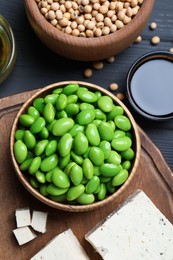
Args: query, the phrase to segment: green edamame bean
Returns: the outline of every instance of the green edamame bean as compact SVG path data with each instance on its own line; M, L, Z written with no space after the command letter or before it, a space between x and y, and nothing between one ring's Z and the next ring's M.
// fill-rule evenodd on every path
M105 160L108 159L109 156L111 151L111 146L110 142L103 140L105 141L101 141L99 145L99 148L103 151Z
M46 156L49 156L55 153L57 149L57 141L56 140L52 140L46 145L45 152Z
M48 183L47 189L47 193L54 196L58 196L64 194L68 191L68 188L59 188L52 183L50 183L49 185Z
M95 91L95 94L97 97L98 100L102 95L103 94L99 91Z
M44 97L45 104L52 103L50 104L55 105L57 98L59 95L60 94L52 93L54 94L49 94L45 96L45 99Z
M110 120L114 120L114 118L118 115L123 115L124 114L124 110L121 106L117 105L114 105L111 111L107 113L107 120L109 121Z
M44 184L46 181L45 174L39 170L35 173L35 176L38 182Z
M86 193L91 194L93 193L97 190L100 185L100 180L98 176L93 176L88 182L86 185L85 190Z
M98 100L98 107L104 112L110 112L112 110L113 106L113 100L108 96L102 95L104 96L101 96Z
M94 124L90 123L92 124L88 124L86 128L86 132L84 133L86 133L86 137L87 137L90 144L90 145L94 146L98 146L100 142L100 136L97 128Z
M29 158L27 159L23 162L22 163L20 166L20 170L24 171L28 170L29 167L33 159L34 158Z
M52 131L53 135L57 136L61 136L68 132L74 125L74 120L70 118L61 118L60 119L59 118L53 126L53 127Z
M33 149L36 144L36 139L34 135L28 130L26 130L24 134L23 139L26 145L29 150Z
M122 130L125 131L129 131L131 128L131 123L128 117L123 115L117 115L114 119L114 121L117 127Z
M113 186L111 181L110 181L106 183L106 187L108 192L112 194L113 193L116 191L116 188Z
M48 196L47 188L47 184L46 183L44 184L39 185L39 191L42 195L46 197L47 196Z
M89 158L85 158L82 165L83 172L84 176L88 179L91 179L93 177L94 173L94 168L92 163L90 159Z
M43 112L44 106L45 102L44 104L44 99L42 98L37 98L33 101L33 105L41 114Z
M106 183L110 181L111 179L111 177L108 177L100 176L100 182L102 183Z
M83 161L83 157L75 154L72 150L70 153L70 155L73 161L79 165L82 165Z
M22 114L21 116L20 114L19 121L22 126L30 127L28 126L31 126L34 122L35 120L31 115L27 114Z
M56 112L56 117L57 119L64 118L68 118L68 117L67 113L63 110L59 111Z
M32 118L37 119L40 115L39 111L33 106L30 106L27 111L27 114L31 116Z
M63 194L58 196L49 195L49 198L54 201L58 202L62 202L61 203L66 201L66 193Z
M45 127L44 127L39 134L42 139L47 139L49 136L49 132L47 128Z
M74 152L78 155L82 155L87 151L88 147L88 140L85 135L81 132L79 132L75 137L73 142L73 146Z
M36 134L42 131L46 124L46 122L44 118L42 117L38 117L40 118L37 118L31 126L30 129L31 133Z
M20 164L25 161L25 160L27 157L28 150L26 145L25 145L23 141L19 140L17 140L14 144L14 154L16 161Z
M41 163L41 157L38 156L34 158L33 159L28 169L28 172L33 175L34 174L39 170Z
M107 122L111 125L111 126L114 132L116 128L116 127L114 122L111 120Z
M65 167L64 171L69 177L69 175L71 168L75 163L76 162L71 162Z
M131 161L127 160L122 163L122 167L128 171L131 167Z
M82 126L78 124L74 124L74 125L70 131L68 132L70 133L72 137L74 137L80 132L84 132L84 126Z
M83 110L79 113L78 114L76 118L76 119L78 123L78 124L82 125L86 125L90 123L94 120L95 116L95 113L93 109L85 109L87 110Z
M47 139L43 139L45 140L38 141L35 146L34 151L36 156L40 156L44 153L45 149L49 142Z
M95 176L99 176L100 174L100 167L99 166L95 166L94 164L93 168L94 166L94 174Z
M125 135L129 137L131 140L133 137L133 136L131 132L130 131L126 131L128 132L125 132Z
M122 152L121 151L121 156L124 158L122 159L131 160L134 158L135 154L134 150L130 147L130 148Z
M58 94L62 93L63 89L64 88L57 88L53 90L52 93L54 94Z
M89 156L89 152L91 148L92 147L88 147L87 151L83 154L83 158L88 158Z
M60 156L64 157L68 155L70 153L72 145L73 140L72 136L68 133L65 133L60 139L58 143L58 151L60 155Z
M100 189L97 195L98 200L102 200L105 199L107 191L106 186L106 184L105 183L101 183L100 185Z
M45 158L41 163L40 167L41 171L46 172L53 170L57 165L58 163L58 158L57 154L54 154L50 156Z
M117 164L117 165L121 164L121 155L115 151L111 150L111 151L108 158L107 157L107 162L110 163Z
M71 84L69 84L64 87L63 89L63 93L68 96L69 95L73 94L77 92L79 88L79 85L75 83Z
M56 102L55 106L56 104L56 109L59 110L64 110L67 104L67 96L65 94L61 93L57 98Z
M70 154L68 154L64 157L60 157L59 160L59 161L58 165L60 169L63 169L69 164L70 160Z
M101 122L98 127L98 129L100 136L102 140L111 141L113 137L114 132L110 124L106 122Z
M79 185L81 182L83 178L83 171L82 167L78 166L80 165L75 164L71 167L69 175L71 180L74 185Z
M67 104L76 104L78 100L78 96L74 94L67 96Z
M79 106L77 104L71 103L72 104L67 104L66 108L65 109L66 114L67 112L68 117L73 117L78 114L79 110Z
M47 182L51 183L52 181L52 176L53 170L52 170L48 172L46 172L45 177Z
M37 188L39 187L39 183L38 182L35 178L36 177L30 177L30 180L29 181L32 187Z
M47 103L44 107L43 112L44 120L45 118L46 122L51 123L55 118L55 109L53 105L51 104L53 103Z
M95 119L95 121L94 119L92 123L97 127L98 127L98 126L102 121L99 119Z
M72 201L76 199L83 193L84 193L85 189L85 186L82 184L78 184L80 185L73 186L68 189L66 198L67 198L68 201Z
M106 114L104 113L102 113L104 112L99 109L95 109L95 119L102 120L106 120Z
M129 175L127 170L126 169L122 169L112 180L112 185L115 186L120 186L121 185L127 180Z
M80 104L79 107L81 111L87 109L95 109L94 105L87 103L84 102Z
M92 92L88 90L86 90L79 88L78 92L77 90L77 95L80 100L87 103L93 103L97 101L97 96Z
M19 130L16 130L15 134L15 138L16 140L20 140L23 141L23 137L24 137L25 130L21 129L17 129Z
M69 188L70 186L70 180L68 176L60 169L59 168L55 168L52 173L52 181L55 186L59 188Z
M120 165L118 165L110 163L105 163L101 165L100 168L100 172L102 176L107 177L113 177L119 173L122 169L122 166Z
M125 136L125 132L121 130L117 129L114 131L113 139Z
M93 147L95 146L91 147L90 151L89 152L89 157L90 159L93 163L94 164L98 166L102 164L104 160L104 155L103 151L98 147Z
M132 144L132 141L129 137L125 136L124 137L120 137L112 140L111 144L113 148L117 151L121 152L126 150L130 148Z
M81 182L81 184L85 184L89 181L88 180L84 175L83 178Z
M81 194L77 199L77 202L80 204L85 205L92 204L95 200L95 198L93 194L90 194L85 193Z

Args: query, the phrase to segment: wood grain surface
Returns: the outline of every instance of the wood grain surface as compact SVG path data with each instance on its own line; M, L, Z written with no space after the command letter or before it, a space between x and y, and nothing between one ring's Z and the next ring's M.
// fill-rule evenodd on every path
M115 57L115 62L111 64L103 60L104 68L101 70L93 70L93 74L91 78L85 78L83 75L83 71L87 68L93 68L91 62L78 62L68 59L62 57L53 53L41 43L32 30L27 18L24 6L24 1L18 0L12 1L0 0L0 13L10 22L15 36L17 48L17 58L15 66L9 77L0 86L0 98L5 97L22 92L40 88L58 81L69 80L84 80L101 86L107 89L112 82L116 82L119 86L118 90L114 92L115 96L119 92L126 93L126 76L129 69L133 62L141 56L151 51L160 50L168 51L173 45L173 4L172 0L155 0L153 11L147 24L141 34L142 38L141 42L137 44L133 44L120 54ZM173 120L162 122L153 122L145 119L135 113L126 99L124 102L130 109L139 125L147 134L161 152L170 168L173 170ZM152 45L150 41L152 36L156 35L159 36L161 40L158 45ZM152 21L157 22L157 28L154 30L150 30L149 26Z
M88 242L84 239L84 235L98 223L114 210L131 194L138 189L143 190L167 218L173 224L173 174L165 161L161 153L158 149L143 131L139 127L142 146L142 149L140 161L136 176L131 184L117 200L102 208L92 211L80 213L75 213L56 210L45 205L32 196L21 184L14 172L10 158L9 139L11 127L15 116L21 106L35 91L35 90L4 98L0 100L0 127L1 131L0 140L0 203L1 206L0 223L1 236L0 241L0 259L6 260L6 259L10 260L14 259L21 260L29 259L48 243L55 236L67 229L71 228L91 259L92 260L99 260L100 256L96 253ZM48 212L47 232L44 234L40 234L32 241L22 246L19 246L12 232L12 230L16 228L15 217L15 209L25 207L30 207L31 211L35 210L39 210Z

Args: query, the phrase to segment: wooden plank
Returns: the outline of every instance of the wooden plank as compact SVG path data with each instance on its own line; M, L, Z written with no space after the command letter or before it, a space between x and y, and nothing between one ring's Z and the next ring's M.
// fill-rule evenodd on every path
M0 187L1 191L0 196L1 209L0 220L1 237L0 250L0 259L14 259L14 257L19 260L28 259L38 252L43 247L55 236L60 233L69 228L71 228L91 259L99 260L100 256L96 253L94 251L90 244L84 239L84 235L98 223L114 210L131 194L137 189L142 189L169 220L173 223L173 177L171 171L160 152L144 132L140 128L140 134L142 145L141 157L138 169L136 175L131 183L127 188L127 190L123 192L117 200L102 208L89 212L79 213L67 212L54 209L49 207L36 199L24 188L15 175L10 158L9 141L11 127L15 116L21 106L35 91L31 91L6 98L0 100L0 127L1 131L0 140ZM12 232L12 230L16 228L15 217L15 209L29 206L31 210L39 210L48 212L47 232L44 234L39 234L37 238L27 244L20 246L18 245Z

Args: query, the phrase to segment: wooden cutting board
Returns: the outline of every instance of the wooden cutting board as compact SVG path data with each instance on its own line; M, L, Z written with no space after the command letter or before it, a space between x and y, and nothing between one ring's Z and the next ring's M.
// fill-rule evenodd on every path
M37 91L36 90L0 99L0 208L0 259L6 260L7 259L28 260L49 242L55 236L69 228L70 227L86 251L90 258L94 260L101 259L88 242L84 238L85 234L114 210L131 194L137 189L142 189L167 218L173 224L173 174L164 159L162 155L158 149L140 128L140 133L142 148L140 161L137 173L132 184L127 189L124 193L122 193L118 200L114 201L108 205L90 212L78 213L60 211L49 207L36 199L27 191L25 189L19 181L14 172L10 158L10 153L9 144L11 127L15 116L22 104ZM36 233L38 236L32 241L22 246L19 246L13 234L12 230L16 228L15 217L15 209L23 207L30 207L31 211L35 210L39 210L48 212L47 232L43 234Z

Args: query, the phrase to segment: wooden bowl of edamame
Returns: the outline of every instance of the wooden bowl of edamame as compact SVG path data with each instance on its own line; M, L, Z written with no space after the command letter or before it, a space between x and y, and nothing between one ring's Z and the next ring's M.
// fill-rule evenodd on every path
M116 1L98 1L92 0L70 1L64 1L57 3L60 1L25 0L25 7L27 16L33 30L39 39L50 49L54 52L71 59L85 61L94 61L108 58L121 52L130 46L138 37L146 25L152 11L154 0L138 0L126 1L122 0Z
M130 185L136 172L138 166L140 155L140 140L137 125L130 112L122 102L110 92L99 86L87 82L77 81L63 81L46 86L42 88L28 100L23 104L16 116L11 129L10 146L12 162L18 178L27 190L40 201L54 208L66 211L88 211L101 207L114 200Z

